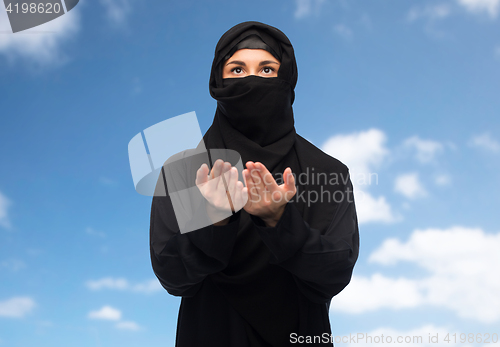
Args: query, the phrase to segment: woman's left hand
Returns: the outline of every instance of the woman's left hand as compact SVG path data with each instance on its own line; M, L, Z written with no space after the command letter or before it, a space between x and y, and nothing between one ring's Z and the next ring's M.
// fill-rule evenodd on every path
M248 201L243 209L250 214L260 217L267 225L273 227L277 224L283 213L286 205L296 193L295 180L289 167L283 172L283 177L284 183L280 185L277 184L272 175L262 163L258 162L254 163L250 161L246 163L247 169L243 170L243 177L245 181L246 188L248 196Z

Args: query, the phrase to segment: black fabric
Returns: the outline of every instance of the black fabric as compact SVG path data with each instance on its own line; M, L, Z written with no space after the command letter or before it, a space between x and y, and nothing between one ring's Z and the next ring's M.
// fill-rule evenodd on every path
M203 138L206 148L225 148L239 151L244 163L250 160L262 162L276 178L289 166L296 176L297 194L286 205L285 211L276 227L267 227L261 219L242 210L233 215L226 226L209 226L184 234L180 234L169 196L155 196L152 201L150 239L153 270L163 286L170 294L182 297L178 321L176 346L292 346L290 334L302 336L324 336L331 333L328 312L331 299L349 283L359 250L359 233L348 168L339 161L326 154L297 134L293 125L293 90L297 81L297 69L292 46L286 36L277 29L259 22L244 22L232 28L222 36L216 48L210 80L210 93L218 102L213 123ZM282 56L277 78L250 76L223 81L220 63L231 48L247 36L255 34ZM274 110L266 114L267 119L260 117L259 112L266 112L266 107ZM330 342L306 345L311 346L332 346Z
M276 58L281 61L281 57L270 47L266 44L256 35L250 35L241 41L231 49L231 51L225 56L224 60L229 59L237 50L244 49L262 49L266 50L272 54Z
M278 151L282 152L290 150L294 142L295 132L290 87L287 83L275 77L264 77L252 75L241 78L231 78L223 79L223 88L214 88L213 94L218 102L214 121L228 139L235 137L242 155L255 155L257 151L262 153L264 147L266 151Z
M292 106L294 99L294 90L298 77L298 73L293 48L289 40L282 32L275 28L261 25L256 22L245 22L234 27L224 34L217 45L209 82L210 95L217 100L217 108L213 123L229 138L237 137L235 146L244 159L248 153L255 155L263 151L260 147L267 147L265 151L281 152L274 158L282 158L284 153L290 149L294 142L295 132ZM242 78L222 78L223 65L226 61L222 57L239 45L240 40L244 41L252 37L258 37L279 56L281 65L278 71L278 77L264 77L253 75Z

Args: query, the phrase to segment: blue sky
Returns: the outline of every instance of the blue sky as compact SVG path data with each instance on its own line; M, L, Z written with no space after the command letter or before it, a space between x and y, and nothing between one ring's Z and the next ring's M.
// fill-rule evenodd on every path
M500 164L500 0L435 0L429 1L367 0L229 1L140 2L136 0L83 1L65 16L23 33L11 34L4 8L0 7L0 346L173 346L180 299L169 295L156 281L149 260L148 236L151 199L135 192L128 160L127 144L139 131L166 119L195 110L203 133L211 125L216 105L207 88L215 45L224 32L241 21L256 20L278 27L290 38L295 50L299 72L294 109L297 132L350 167L354 179L362 248L351 284L333 300L330 317L334 335L367 334L374 336L424 336L423 346L429 335L439 334L440 344L453 345L442 340L447 333L468 334L500 334L499 218ZM477 335L468 345L493 345L477 341ZM366 345L359 339L353 345Z

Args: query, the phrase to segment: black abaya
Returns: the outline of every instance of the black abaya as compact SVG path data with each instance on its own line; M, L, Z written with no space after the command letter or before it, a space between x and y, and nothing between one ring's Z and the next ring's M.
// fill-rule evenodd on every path
M217 45L210 83L210 94L219 101L214 121L203 140L207 148L224 148L237 150L245 163L249 160L262 162L275 177L289 167L296 176L307 172L307 183L297 179L297 194L286 204L285 211L275 227L267 227L261 219L242 210L234 214L227 225L221 226L212 225L186 233L180 234L170 196L154 196L152 203L150 237L152 266L162 286L171 294L182 297L178 320L176 346L292 346L292 336L315 336L321 341L329 340L331 332L328 312L331 299L349 283L358 254L359 236L351 183L346 165L324 153L294 132L292 107L297 71L292 47L286 36L277 29L258 22L245 22L234 27L224 34ZM281 62L278 78L265 78L254 76L222 81L220 62L235 45L247 36L256 34L280 56ZM264 118L257 117L259 104L259 100L264 113L272 102L273 111ZM192 177L192 170L186 164L186 177ZM331 346L331 342L306 345ZM252 120L253 128L244 126ZM272 129L283 124L279 132ZM255 119L243 119L251 116L256 113ZM328 179L319 183L319 177ZM272 98L266 99L271 92Z

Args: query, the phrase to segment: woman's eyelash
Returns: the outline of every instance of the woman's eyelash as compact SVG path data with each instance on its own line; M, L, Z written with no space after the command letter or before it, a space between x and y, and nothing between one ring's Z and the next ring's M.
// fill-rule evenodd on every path
M265 66L261 69L269 69L274 72L276 70L273 67L269 66ZM237 69L243 69L240 67L236 67L234 68L229 71L233 72Z

